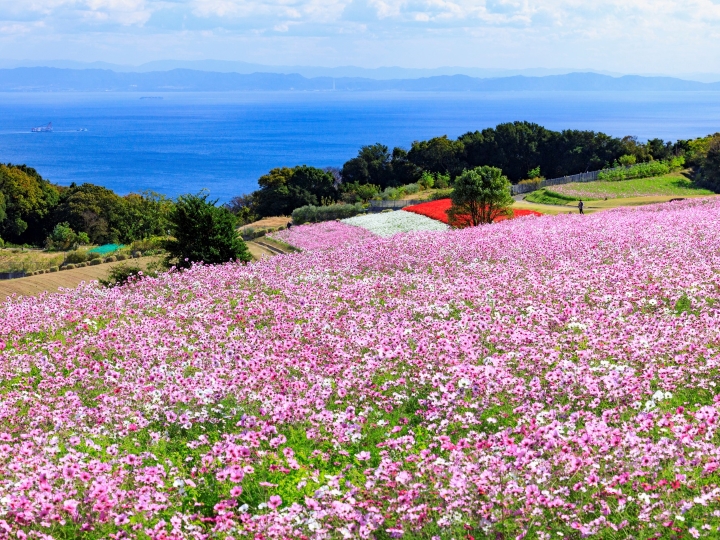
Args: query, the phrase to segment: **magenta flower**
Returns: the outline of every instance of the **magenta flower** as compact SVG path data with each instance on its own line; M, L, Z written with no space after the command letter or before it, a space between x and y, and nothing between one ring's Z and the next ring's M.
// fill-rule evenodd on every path
M268 507L274 510L279 507L282 503L282 500L280 496L276 495L272 495L269 499L268 503Z

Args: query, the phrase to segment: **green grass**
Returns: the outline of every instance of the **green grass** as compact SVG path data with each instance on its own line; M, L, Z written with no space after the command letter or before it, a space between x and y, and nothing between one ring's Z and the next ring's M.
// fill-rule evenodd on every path
M621 181L600 181L584 183L573 183L545 188L529 194L526 198L528 202L565 205L580 199L587 200L597 200L624 198L661 196L683 197L713 195L712 191L697 187L686 171L652 178L645 178Z
M543 188L539 190L532 192L527 196L525 198L526 201L539 204L566 205L567 203L579 200L575 197L563 195Z

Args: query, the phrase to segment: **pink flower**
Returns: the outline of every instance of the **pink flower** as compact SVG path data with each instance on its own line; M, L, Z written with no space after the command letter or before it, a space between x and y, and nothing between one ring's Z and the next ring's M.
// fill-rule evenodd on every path
M279 507L282 503L282 500L280 496L276 495L272 495L267 503L270 508L274 510Z
M230 491L231 498L232 497L237 497L241 495L243 491L242 487L240 486L234 486Z
M362 451L354 456L360 461L366 461L371 459L371 455L370 452L366 451Z

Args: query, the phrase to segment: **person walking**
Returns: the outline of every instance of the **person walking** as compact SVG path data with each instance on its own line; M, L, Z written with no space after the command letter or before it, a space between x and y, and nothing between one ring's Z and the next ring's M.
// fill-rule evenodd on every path
M581 199L578 203L579 214L584 214L583 207L584 209L584 204L582 200Z

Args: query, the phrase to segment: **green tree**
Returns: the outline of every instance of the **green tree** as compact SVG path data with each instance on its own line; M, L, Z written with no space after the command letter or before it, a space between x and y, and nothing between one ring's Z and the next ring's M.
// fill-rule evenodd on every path
M234 214L239 225L245 225L258 220L257 209L256 210L257 204L253 193L232 198L229 202L224 205L230 212Z
M168 263L176 258L178 267L189 268L193 263L202 261L207 264L219 264L234 261L249 262L252 258L246 245L235 229L236 222L234 216L227 208L216 205L217 201L208 201L208 193L195 195L184 195L179 197L169 216L171 234L175 237L165 243L165 248L168 252Z
M451 197L452 205L448 211L449 221L454 227L476 226L482 224L492 223L495 219L503 215L507 215L512 212L511 207L513 200L511 196L509 181L499 168L484 166L464 171L455 181Z
M713 191L720 193L720 136L716 135L710 142L701 174L702 178L702 184Z
M418 167L423 170L435 173L448 174L453 178L460 174L466 165L463 158L464 154L464 144L461 140L454 141L445 136L431 139L427 141L414 141L408 155L408 159Z
M360 184L356 182L351 183L345 183L341 184L340 189L342 193L342 197L346 202L351 203L361 202L366 203L381 192L380 187L373 184Z
M294 209L308 205L321 205L323 200L336 200L338 193L335 183L335 177L329 172L316 168L303 165L291 169L286 167L273 169L258 180L260 189L253 193L255 199L257 212L260 217L283 215L290 215Z
M382 190L386 187L395 185L392 167L392 159L388 147L379 143L361 147L357 157L351 159L344 164L341 171L342 179L344 183L365 184L372 184L380 186Z
M40 244L52 228L50 217L58 202L59 196L58 188L42 178L35 170L24 165L18 166L9 164L0 166L0 192L4 206L5 219L0 219L0 236L17 244L24 243Z
M55 222L67 222L74 230L87 233L93 243L117 243L123 236L123 220L124 202L122 198L109 189L89 183L85 183L79 186L73 184L67 189L63 191L54 216ZM132 223L132 218L126 221Z
M164 196L151 191L147 191L140 194L133 193L121 198L113 227L117 230L120 242L128 243L137 240L141 240L156 236L164 235L168 229L169 222L168 218L172 205L172 201Z
M74 249L81 244L88 244L90 241L88 236L85 232L76 233L67 222L66 222L56 224L46 242L46 247L49 249L63 250Z

